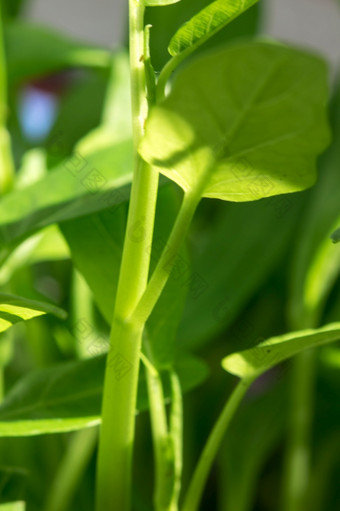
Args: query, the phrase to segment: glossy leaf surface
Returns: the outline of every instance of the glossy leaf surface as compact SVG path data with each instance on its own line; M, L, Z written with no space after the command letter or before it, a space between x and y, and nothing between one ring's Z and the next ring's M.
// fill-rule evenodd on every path
M192 46L197 46L205 41L232 21L257 2L259 0L216 0L203 9L179 29L170 41L169 49L169 53L174 56L184 51Z
M276 44L254 43L235 46L205 56L188 65L178 74L169 96L152 110L146 125L146 134L141 143L140 152L145 160L159 167L160 172L177 183L186 192L194 192L206 197L241 202L302 190L314 184L316 176L316 156L328 145L329 135L325 109L328 93L327 76L324 63L316 57Z
M329 343L340 340L340 323L334 323L318 329L312 330L303 330L272 338L250 349L237 353L232 354L223 359L222 365L225 370L241 378L256 377L278 364L290 358L307 349L314 348Z

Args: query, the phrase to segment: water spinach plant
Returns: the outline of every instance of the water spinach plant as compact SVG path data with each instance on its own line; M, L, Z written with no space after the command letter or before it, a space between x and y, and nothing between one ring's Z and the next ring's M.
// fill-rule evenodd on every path
M0 408L0 437L22 437L75 431L41 503L45 511L68 511L78 487L86 494L81 479L97 445L94 503L83 502L84 509L128 511L149 509L135 487L135 477L143 479L143 461L139 467L136 451L136 426L143 411L149 410L154 457L153 506L154 511L196 511L214 507L202 499L214 461L221 455L221 472L226 476L227 490L221 490L219 510L251 511L259 473L284 424L273 403L288 417L287 442L279 503L283 511L317 510L317 498L310 490L313 479L311 427L318 347L340 340L336 304L326 325L322 321L338 277L340 258L338 242L339 201L338 148L335 142L320 164L324 169L321 182L301 201L290 198L313 186L317 178L317 158L331 142L328 120L329 79L323 58L277 41L249 38L216 45L216 37L235 22L255 19L262 3L255 0L216 0L205 4L183 25L177 27L168 45L169 59L154 71L153 30L146 17L160 11L169 12L181 0L129 0L129 58L123 49L113 53L65 39L59 35L2 17L6 52L1 48L0 102L1 106L1 280L6 292L1 295L0 328L3 332L15 323L49 312L61 318L52 328L60 353L73 360L29 371L5 395ZM207 364L194 354L195 350L227 331L264 280L268 268L273 269L287 247L293 252L287 322L292 332L270 334L266 340L251 343L243 320L230 336L241 341L224 349L222 368L230 375L226 390L226 403L187 475L183 394L207 379ZM8 120L7 110L13 98L6 87L41 75L52 74L69 66L95 70L107 88L96 129L79 131L69 152L62 114L45 142L45 150L29 149L17 174L14 170L18 140L8 136L17 129ZM11 294L22 287L20 272L31 260L33 265L48 260L70 260L74 263L69 327L61 326L62 308ZM267 372L278 381L259 401L258 413L251 404L236 411L254 382ZM25 497L7 497L0 509L23 510ZM2 369L12 360L13 338L3 338L9 353L2 361ZM339 359L337 346L322 351L330 364ZM288 242L301 216L295 249ZM235 428L242 430L242 419L248 440L240 436L234 444ZM334 141L339 137L339 121L334 115ZM335 94L332 111L339 113L339 93ZM36 65L25 67L22 57L26 53ZM37 58L37 47L43 42L48 51ZM288 371L281 370L285 361L294 358ZM323 497L322 482L315 486ZM329 191L334 197L325 207ZM233 377L240 379L233 391ZM27 510L35 509L28 499ZM284 396L290 384L293 392Z

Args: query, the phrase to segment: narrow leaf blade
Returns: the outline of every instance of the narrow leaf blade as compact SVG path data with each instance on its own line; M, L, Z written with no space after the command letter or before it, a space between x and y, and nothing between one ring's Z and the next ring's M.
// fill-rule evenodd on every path
M53 314L63 319L66 317L66 313L54 305L43 302L27 299L13 295L0 293L0 332L5 331L13 325L21 321L26 321L33 318L49 313Z
M311 330L303 330L272 338L250 349L229 355L223 359L222 365L225 370L241 378L256 377L280 363L290 358L307 349L314 348L329 343L340 340L340 323L333 323L319 329Z
M176 56L192 46L197 46L205 41L248 9L259 1L257 0L216 0L203 9L179 29L170 41L169 52L172 56Z
M24 376L10 391L0 406L0 437L27 436L73 431L99 424L100 419L106 355L102 355L85 360L63 363L56 366L33 371ZM205 363L198 359L187 355L181 355L175 365L175 369L180 379L183 393L200 384L207 377L207 369ZM146 385L142 373L140 377L137 408L141 411L148 408L148 401ZM124 371L128 371L129 367L123 367L121 360L117 360L117 375ZM170 388L165 390L165 397L169 399L171 392Z

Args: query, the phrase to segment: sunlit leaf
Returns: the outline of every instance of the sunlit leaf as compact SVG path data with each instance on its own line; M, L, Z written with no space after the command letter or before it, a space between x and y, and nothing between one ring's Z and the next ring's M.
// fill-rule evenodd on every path
M144 0L145 5L148 6L163 6L172 4L180 2L182 0Z
M14 503L9 503L0 505L0 511L25 511L26 508L25 503L26 502L12 502Z
M64 363L54 367L32 371L21 379L11 390L0 406L0 436L28 436L49 433L72 431L98 424L100 419L105 363L106 356L100 356L80 361ZM207 377L207 369L205 363L191 356L180 356L175 366L180 379L182 388L185 392L200 384ZM141 374L138 401L138 410L144 410L148 408L148 402L146 386ZM129 371L130 367L121 358L114 361L117 377ZM165 396L169 399L170 389L166 388Z
M340 340L340 323L333 323L319 329L311 330L303 330L272 338L250 349L229 355L223 359L222 364L223 368L230 373L243 378L254 377L258 376L276 365L307 349L318 347L331 342Z
M169 53L174 56L184 51L191 46L197 46L205 41L232 21L257 2L259 0L216 0L203 9L179 29L171 40L169 47Z
M92 212L113 207L126 200L126 191L118 190L131 181L133 161L131 140L126 140L113 145L108 145L88 155L85 151L77 152L40 180L23 189L15 190L0 199L0 247L18 240L24 239L38 229L54 223L88 214Z
M176 4L167 9L148 9L146 13L146 23L152 25L150 43L153 67L157 70L161 70L169 59L168 47L170 38L175 34L179 27L198 12L198 11L207 7L211 0L187 0ZM263 6L262 2L256 4L250 9L245 12L231 23L223 28L204 44L205 49L228 43L233 40L241 38L249 38L255 35L258 28L260 16L260 11ZM200 51L199 47L196 52Z
M19 322L24 321L49 313L53 314L65 320L66 314L62 310L55 306L47 303L23 298L8 294L0 293L0 332L5 331L13 325Z
M261 198L302 190L314 184L316 176L316 157L327 145L329 137L325 106L327 101L328 88L324 63L318 58L283 46L261 42L230 47L198 59L179 72L169 96L160 104L153 108L146 126L146 134L141 143L140 152L145 160L159 167L159 171L182 187L185 192L200 193L201 196L239 202L256 200Z

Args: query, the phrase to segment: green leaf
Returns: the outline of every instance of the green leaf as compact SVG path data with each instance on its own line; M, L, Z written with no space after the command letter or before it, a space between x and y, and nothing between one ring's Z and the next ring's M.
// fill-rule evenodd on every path
M296 248L292 258L293 263L291 278L291 297L289 307L291 323L299 328L317 324L324 304L339 274L340 268L340 245L335 245L330 242L330 238L339 225L340 217L339 197L340 177L340 81L336 88L335 94L331 107L331 113L333 133L333 141L331 146L320 161L320 170L319 177L316 187L311 191L305 212L301 217L300 226L297 236L297 242L293 243Z
M70 251L64 239L56 226L50 226L26 240L14 250L8 258L0 268L0 285L5 285L12 279L16 271L25 266L32 265L44 261L62 260L70 258Z
M340 240L340 228L338 229L333 233L332 232L331 238L333 242L334 243L338 243Z
M188 48L201 44L232 21L257 2L259 0L216 0L203 9L179 29L171 40L169 47L169 53L173 56L180 54Z
M189 293L179 331L179 342L187 348L197 347L208 341L233 323L251 298L267 280L285 254L292 241L296 220L301 210L297 194L271 198L267 200L240 204L220 202L214 205L214 222L208 222L205 228L201 226L202 218L198 209L191 236L192 272L196 279L196 290Z
M14 503L9 503L0 505L0 511L25 511L26 508L25 503L26 502L12 502Z
M260 375L276 365L290 358L307 349L314 348L329 343L340 340L340 323L333 323L318 329L303 330L272 338L250 349L229 355L223 359L222 364L223 368L230 373L243 378L252 378Z
M13 325L19 322L24 321L49 313L53 314L65 320L66 314L62 310L55 306L47 303L28 299L8 294L0 293L0 332L5 331Z
M146 13L146 23L152 25L150 42L151 48L152 62L155 70L161 70L169 59L168 47L170 38L186 20L191 18L201 9L205 8L210 2L210 0L188 0L174 5L166 9L149 9ZM259 13L263 3L256 4L250 9L244 13L232 23L226 26L205 43L204 47L205 49L220 45L224 45L234 39L247 38L254 36L257 30L260 18ZM200 48L195 51L199 52Z
M7 50L8 72L9 79L16 83L24 81L40 76L56 72L68 67L89 67L108 68L110 64L110 53L106 50L75 41L68 37L53 30L40 26L21 21L17 21L6 24L5 29L5 41Z
M15 190L0 199L0 247L26 238L35 231L48 225L116 206L126 199L128 192L120 188L131 181L133 162L132 141L126 140L113 145L109 144L89 154L84 151L76 151L75 154L45 176L26 188Z
M94 296L95 301L107 322L111 324L119 273L122 250L125 234L125 229L127 213L127 204L121 204L118 208L98 213L63 223L60 228L70 248L74 263L87 282ZM171 276L167 285L147 324L148 344L151 351L148 355L152 358L152 363L159 368L171 365L175 353L174 341L179 321L182 313L191 275L190 265L185 249L180 255L175 269ZM165 244L178 210L178 197L171 182L170 186L162 186L159 191L157 206L155 231L153 248L151 258L153 269ZM140 225L136 226L129 236L140 236Z
M250 396L243 404L233 420L219 455L219 466L221 470L222 498L221 509L228 509L240 511L252 511L254 507L257 488L261 472L283 435L285 427L285 419L287 412L287 393L282 385L270 386L266 392L258 396ZM249 432L249 424L251 424L251 436ZM228 481L228 485L224 485L224 481Z
M178 74L169 96L160 104L153 108L146 124L146 133L141 143L140 152L145 160L159 167L159 171L177 183L186 192L191 192L206 197L241 202L302 190L314 184L316 173L316 156L327 146L329 135L325 108L328 93L327 76L324 63L316 57L276 44L259 42L230 47L203 57L188 65Z
M144 0L145 5L148 6L164 6L180 2L182 0Z
M1 466L0 471L0 510L2 510L2 503L12 503L20 500L24 498L25 492L25 487L27 483L27 479L28 473L25 469L14 467Z
M0 406L0 436L25 436L72 431L98 424L100 419L105 363L105 355L80 361L64 363L54 367L32 371L22 378L10 391ZM185 392L200 384L207 376L207 369L205 363L194 357L183 355L178 359L175 367L180 379L182 388ZM148 402L146 386L142 373L140 379L140 383L138 399L138 410L144 410L148 408ZM129 370L129 365L118 359L114 362L118 377L123 377ZM170 389L166 387L165 396L169 400ZM93 343L97 342L95 337Z

